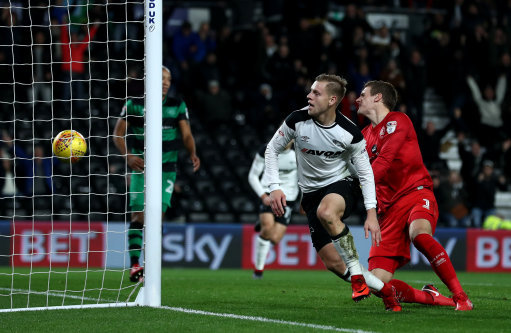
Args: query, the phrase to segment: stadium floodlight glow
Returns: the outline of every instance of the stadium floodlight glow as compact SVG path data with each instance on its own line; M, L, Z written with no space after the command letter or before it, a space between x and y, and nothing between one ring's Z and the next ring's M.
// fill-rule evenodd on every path
M0 29L9 45L0 45L0 71L5 74L0 79L0 112L2 124L0 162L9 166L8 172L0 177L2 195L0 199L0 312L86 308L140 306L161 306L161 182L162 118L161 114L162 16L162 0L131 0L123 2L75 2L67 4L10 1L1 3L0 10L5 14ZM145 229L142 251L145 269L144 282L129 282L129 249L127 240L131 214L129 203L129 181L132 170L128 167L125 155L121 155L113 143L115 122L122 117L121 112L126 100L145 96L145 168L152 171L145 174ZM87 144L87 152L74 162L52 156L52 140L63 130L80 132ZM143 82L146 86L138 92L128 88L130 84ZM128 133L127 141L137 133Z

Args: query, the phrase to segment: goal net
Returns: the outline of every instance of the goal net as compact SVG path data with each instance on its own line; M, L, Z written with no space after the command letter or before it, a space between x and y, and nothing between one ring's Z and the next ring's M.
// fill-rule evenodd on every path
M158 0L146 1L61 1L45 0L17 1L0 1L0 266L0 311L13 311L55 308L94 307L145 305L142 289L147 294L147 283L159 283L158 277L151 277L162 262L156 258L149 266L144 282L133 283L129 279L130 262L127 238L131 215L129 204L129 183L131 170L113 142L114 127L128 98L145 100L144 79L150 79L146 64L147 12L151 10L151 23L159 15L154 12L161 5ZM75 130L83 135L87 143L87 154L75 163L56 158L52 151L52 139L63 130ZM161 109L161 54L158 62L151 61L157 69L160 86L159 104ZM161 29L153 24L150 31L160 32L152 42L161 44ZM143 244L142 253L150 250ZM153 184L146 181L146 190Z

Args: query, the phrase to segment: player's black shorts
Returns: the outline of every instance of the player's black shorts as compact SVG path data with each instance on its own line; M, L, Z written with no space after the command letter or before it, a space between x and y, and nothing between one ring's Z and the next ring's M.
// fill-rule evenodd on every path
M276 222L287 226L290 222L293 210L294 205L295 207L295 202L293 201L288 201L286 202L287 206L285 208L285 212L283 216L278 217L274 216ZM267 206L261 203L259 207L259 213L271 213L273 214L271 207L272 206Z
M312 242L317 252L324 246L329 243L331 243L331 237L326 230L325 230L317 216L317 210L322 199L327 195L331 193L336 193L342 196L345 200L346 206L343 219L349 217L352 211L357 193L360 189L358 180L348 177L343 180L333 183L323 188L313 192L303 194L301 204L307 216Z

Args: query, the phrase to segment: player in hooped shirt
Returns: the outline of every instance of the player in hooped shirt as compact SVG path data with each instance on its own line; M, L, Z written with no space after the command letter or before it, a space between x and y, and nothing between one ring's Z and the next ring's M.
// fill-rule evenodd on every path
M380 241L380 231L376 214L376 201L374 179L368 156L365 150L365 142L359 128L336 110L346 91L347 81L339 76L323 74L317 77L307 97L309 106L290 114L268 143L265 155L265 171L268 176L271 206L276 217L285 214L286 196L282 190L278 167L278 155L282 153L289 142L294 139L298 171L298 184L303 194L301 204L307 216L312 242L319 256L327 268L348 282L351 278L353 300L358 301L370 295L369 287L374 290L383 298L387 310L400 311L401 307L397 301L392 287L378 279L362 267L359 261L352 234L342 220L348 217L351 212L358 184L351 176L349 165L353 163L361 185L367 216L364 226L366 239L371 234L373 245L377 246Z
M399 301L454 306L456 310L472 310L473 306L460 284L447 252L433 237L438 217L438 207L433 192L432 180L423 162L415 131L408 116L400 112L391 112L397 101L397 93L392 84L382 81L371 81L366 83L357 101L359 105L358 114L363 115L372 122L362 130L366 143L366 147L371 163L375 179L379 218L382 240L379 247L371 246L369 258L369 270L383 281L391 284L395 287ZM410 261L410 241L429 261L434 271L453 294L452 299L439 294L437 289L431 285L424 286L422 290L417 290L402 281L393 279L394 271Z

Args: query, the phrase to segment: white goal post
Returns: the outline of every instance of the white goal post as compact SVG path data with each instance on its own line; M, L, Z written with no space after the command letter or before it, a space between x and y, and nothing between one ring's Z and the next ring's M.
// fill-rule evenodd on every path
M139 306L161 307L161 260L162 222L161 218L162 136L162 20L163 0L87 1L12 1L0 1L0 312ZM144 103L145 153L145 180L144 241L142 249L144 280L137 283L130 282L128 232L131 216L129 197L130 168L113 143L115 123L122 118L121 111L128 98ZM51 143L56 134L67 129L79 131L87 141L87 154L74 164L52 157ZM125 137L129 147L131 133Z

